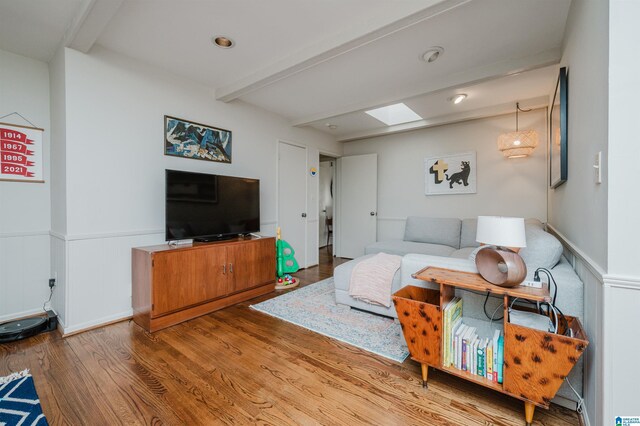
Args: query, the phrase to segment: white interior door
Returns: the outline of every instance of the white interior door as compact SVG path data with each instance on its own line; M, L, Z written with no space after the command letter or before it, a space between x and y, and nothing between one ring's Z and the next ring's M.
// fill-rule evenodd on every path
M362 155L341 157L337 160L340 190L338 194L339 200L339 210L336 215L339 222L338 234L339 242L337 249L337 255L341 257L354 258L363 255L365 246L376 241L377 225L377 154Z
M307 263L306 254L307 240L306 242L307 212L306 206L307 200L307 155L306 148L293 145L279 141L278 174L278 224L281 228L281 235L293 248L295 252L295 257L300 267L306 267Z

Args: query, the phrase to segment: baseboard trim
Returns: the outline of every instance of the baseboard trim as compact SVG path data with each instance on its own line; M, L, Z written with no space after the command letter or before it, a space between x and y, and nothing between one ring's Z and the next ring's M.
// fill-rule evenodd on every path
M42 307L39 307L28 310L20 312L17 312L0 316L0 323L26 318L38 314L44 314Z
M87 322L78 325L67 327L63 327L62 332L62 336L66 338L67 337L75 335L84 332L109 325L131 319L133 318L133 311L129 309L129 311L105 317L100 319Z

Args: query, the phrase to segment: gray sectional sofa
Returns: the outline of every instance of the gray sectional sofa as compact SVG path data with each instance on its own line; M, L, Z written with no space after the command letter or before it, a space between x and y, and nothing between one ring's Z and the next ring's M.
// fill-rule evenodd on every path
M412 274L427 266L434 266L470 272L477 272L474 260L475 252L479 245L475 240L477 219L407 217L403 240L379 241L366 247L364 256L340 265L334 269L335 295L337 303L391 317L397 317L394 306L386 307L372 304L352 298L348 292L352 269L356 264L381 252L402 256L401 267L395 274L392 285L392 293L407 285L430 287L435 285L412 278ZM527 246L519 252L528 268L527 279L532 279L535 271L538 267L544 267L551 271L558 285L557 307L565 314L578 317L583 323L583 284L567 260L562 254L563 248L560 242L552 235L546 232L542 223L535 219L527 219L525 223ZM457 290L457 295L463 298L463 316L479 319L486 319L484 311L484 296L466 291ZM565 383L554 401L574 409L576 398ZM568 377L578 392L582 393L582 359ZM486 310L491 314L502 303L500 298L490 298Z

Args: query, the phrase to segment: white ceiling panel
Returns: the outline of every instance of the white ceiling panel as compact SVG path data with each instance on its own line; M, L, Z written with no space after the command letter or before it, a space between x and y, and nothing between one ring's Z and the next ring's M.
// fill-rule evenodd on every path
M83 3L83 0L0 0L0 49L46 62L52 57L60 43L68 27Z
M307 117L325 114L331 116L332 112L398 102L410 96L459 85L479 76L485 78L493 73L495 64L502 67L502 73L512 72L520 68L514 60L552 50L551 62L558 62L560 55L560 48L569 2L544 1L480 0L474 1L366 45L250 94L243 96L243 100L274 111L296 122ZM429 64L417 59L429 46L442 46L446 51L437 62ZM540 25L522 25L523 22L536 22Z
M147 62L215 88L230 84L259 70L319 44L326 39L334 37L357 23L375 22L388 23L421 9L434 2L427 0L411 0L391 3L387 0L244 0L240 1L168 0L127 0L98 40L99 44L109 49ZM214 35L225 35L234 40L236 44L232 49L221 49L210 43Z

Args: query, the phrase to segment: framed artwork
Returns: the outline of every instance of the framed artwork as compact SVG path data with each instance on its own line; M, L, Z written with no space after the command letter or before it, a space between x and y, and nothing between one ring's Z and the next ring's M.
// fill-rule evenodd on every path
M555 188L564 183L567 179L568 159L567 155L568 141L568 91L567 70L564 66L560 70L550 114L549 160L550 168L550 187Z
M23 126L11 124L0 123L0 181L30 182L43 183L43 148L42 143L44 130L39 128Z
M465 194L476 193L476 151L463 153L437 156L425 158L425 195Z
M232 143L232 131L192 122L174 117L169 116L165 116L164 123L165 145L165 155L226 163L231 163Z

